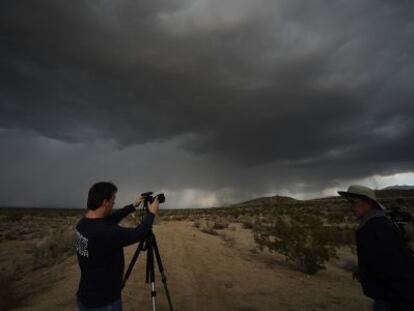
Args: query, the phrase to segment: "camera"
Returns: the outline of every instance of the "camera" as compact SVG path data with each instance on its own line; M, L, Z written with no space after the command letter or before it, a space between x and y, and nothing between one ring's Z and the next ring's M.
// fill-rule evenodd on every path
M144 199L144 206L147 206L148 202L150 204L155 200L153 199L157 198L160 204L165 202L165 197L164 193L161 193L154 196L153 195L152 196L153 192L145 192L147 193L142 193L141 195Z

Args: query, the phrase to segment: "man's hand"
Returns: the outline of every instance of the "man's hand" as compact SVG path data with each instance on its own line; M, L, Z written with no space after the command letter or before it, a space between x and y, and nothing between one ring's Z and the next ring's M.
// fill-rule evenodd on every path
M133 206L136 208L137 207L141 204L144 199L142 196L140 197L133 202Z
M156 215L158 213L159 207L159 202L157 196L153 201L148 207L149 212L150 212Z

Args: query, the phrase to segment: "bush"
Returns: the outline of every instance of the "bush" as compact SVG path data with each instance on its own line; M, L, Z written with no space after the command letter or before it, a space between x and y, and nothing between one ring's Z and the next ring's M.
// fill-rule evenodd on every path
M24 218L24 213L19 211L13 211L15 212L10 212L10 213L6 215L5 220L8 221L16 222L22 220L23 216Z
M221 220L217 220L214 222L213 223L213 229L220 230L221 230L225 229L229 227L229 223L222 219Z
M230 246L233 247L236 243L236 241L234 237L232 236L227 235L225 232L223 232L219 234L224 241Z
M72 226L55 230L49 235L40 240L37 244L33 250L34 262L34 268L40 268L50 266L63 260L67 257L75 254L74 251L74 231Z
M242 224L242 228L247 229L253 229L254 225L254 217L252 216L241 216L236 220Z
M214 229L206 227L202 227L200 231L204 233L210 234L213 235L218 235L217 231L214 230Z
M350 227L345 227L331 226L326 228L328 232L329 237L329 241L332 245L340 247L343 246L351 246L355 244L355 231L354 229Z
M242 223L242 227L245 229L253 229L254 225L255 224L251 221L244 220Z
M345 216L343 213L331 213L329 214L328 214L326 218L327 218L327 222L333 224L340 224L345 222L346 221Z
M215 223L211 221L207 221L201 226L200 231L202 232L213 235L218 235L217 231L214 230L214 227Z
M260 226L255 226L254 235L255 240L262 250L265 246L271 251L275 251L284 255L287 261L295 263L298 269L308 274L315 274L321 269L325 268L324 263L328 261L331 257L336 257L336 249L328 242L329 235L321 220L317 217L310 215L302 215L299 217L292 217L288 220L278 217L276 218L276 222L271 224L264 224ZM299 218L302 222L297 221Z

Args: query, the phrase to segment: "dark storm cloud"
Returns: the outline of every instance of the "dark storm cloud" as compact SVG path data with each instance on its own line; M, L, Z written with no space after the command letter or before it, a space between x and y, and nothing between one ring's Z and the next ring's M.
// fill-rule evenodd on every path
M311 4L306 0L286 1L211 0L149 1L83 1L69 2L46 0L41 2L23 1L2 1L0 5L0 128L28 131L65 142L79 144L105 140L117 142L112 147L124 150L147 143L160 142L167 150L171 139L180 142L175 147L190 151L194 159L207 155L209 159L204 165L218 165L223 171L215 180L190 182L183 177L177 187L196 183L199 188L244 187L234 176L247 169L246 178L263 176L264 171L279 172L279 178L269 174L259 182L258 191L273 183L273 187L293 186L298 179L317 188L331 186L334 178L357 178L380 172L386 174L413 169L414 148L408 142L414 133L413 83L414 65L414 5L412 1L315 1ZM232 173L224 171L232 161L236 164Z

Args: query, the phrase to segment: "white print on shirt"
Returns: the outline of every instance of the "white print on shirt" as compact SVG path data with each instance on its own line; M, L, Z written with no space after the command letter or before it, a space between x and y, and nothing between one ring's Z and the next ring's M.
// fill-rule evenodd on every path
M77 252L80 256L89 257L88 246L88 239L82 235L76 229L76 236L75 247Z

